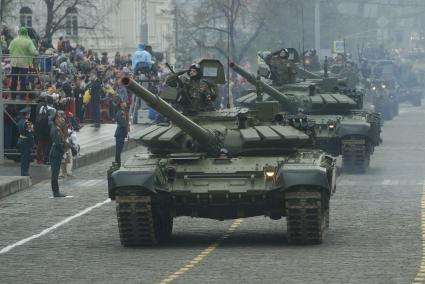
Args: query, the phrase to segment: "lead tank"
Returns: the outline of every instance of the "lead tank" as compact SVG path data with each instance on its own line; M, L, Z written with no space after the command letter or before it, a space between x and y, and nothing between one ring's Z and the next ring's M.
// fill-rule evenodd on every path
M117 217L121 243L125 246L154 245L168 240L171 235L174 218L181 216L222 220L258 216L267 216L273 219L287 218L287 238L290 244L315 244L323 241L329 225L329 199L335 190L336 168L334 159L322 151L301 148L310 144L312 140L307 134L292 127L273 124L275 106L268 103L262 108L267 110L261 118L252 116L248 110L227 110L219 112L206 112L190 117L184 116L158 96L153 94L131 79L124 77L123 82L125 86L163 116L169 119L169 123L163 123L146 128L140 138L140 142L147 147L146 151L132 157L122 166L113 165L108 172L108 187L109 197L117 203Z
M263 81L259 76L255 76L235 63L231 63L230 67L250 83L256 86L256 91L243 96L237 100L243 106L254 108L255 101L269 101L274 100L279 102L280 110L290 115L307 114L309 119L314 121L315 135L315 147L322 149L334 156L342 155L343 169L348 172L364 172L369 168L370 159L375 147L381 143L381 119L379 113L363 110L363 95L355 90L341 89L341 81L336 78L323 78L319 80L309 81L283 85L278 89ZM329 92L332 88L336 91Z

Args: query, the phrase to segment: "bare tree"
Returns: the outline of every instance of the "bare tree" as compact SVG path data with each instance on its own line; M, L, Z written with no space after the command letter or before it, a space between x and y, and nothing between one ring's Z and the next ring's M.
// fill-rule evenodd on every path
M79 17L87 20L78 22L78 28L81 29L93 30L103 24L107 19L107 15L116 10L119 6L119 1L115 0L114 3L109 10L100 13L97 6L98 1L94 0L44 0L46 7L46 15L47 13L44 35L45 38L51 40L53 35L57 32L66 28L66 18L72 13L78 12Z
M10 13L10 8L13 0L0 0L0 22L3 22L5 18L8 14L9 11Z
M180 40L185 43L179 45L180 47L177 53L183 54L187 51L201 56L213 52L223 57L229 56L232 60L240 61L244 59L256 39L263 29L267 19L266 14L262 12L265 9L259 9L260 5L265 8L270 0L261 1L241 0L202 0L190 5L195 8L191 12L179 10L176 14L178 24L182 27L178 30L184 30L185 32L179 35ZM197 48L197 52L193 51Z

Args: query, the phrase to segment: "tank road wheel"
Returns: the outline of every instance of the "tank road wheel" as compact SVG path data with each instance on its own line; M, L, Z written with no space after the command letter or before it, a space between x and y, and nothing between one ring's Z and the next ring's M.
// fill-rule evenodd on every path
M292 191L285 193L286 216L287 220L287 226L288 242L291 244L321 244L327 232L327 219L326 217L329 212L326 208L326 204L325 200L330 198L320 190L312 189L299 189L301 190Z
M370 161L370 152L365 139L353 138L342 139L342 167L345 172L353 172L362 173L366 172L369 167Z
M117 205L116 210L117 214L118 224L121 243L124 246L154 245L167 240L171 235L173 223L173 219L169 212L166 212L152 205L150 196L116 196Z

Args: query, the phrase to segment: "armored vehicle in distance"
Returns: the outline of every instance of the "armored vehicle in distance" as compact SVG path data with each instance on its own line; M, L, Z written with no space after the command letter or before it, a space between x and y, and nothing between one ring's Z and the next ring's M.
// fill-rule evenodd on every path
M108 172L108 189L110 198L116 201L119 232L122 246L154 245L169 240L172 230L173 218L181 216L222 220L264 215L274 219L287 218L287 233L289 244L314 244L322 242L329 225L329 199L335 190L336 168L334 159L320 150L302 149L311 143L311 137L304 132L289 126L279 125L273 122L277 110L276 103L265 103L262 107L263 112L255 114L247 110L227 110L216 112L200 112L190 117L181 114L158 96L153 94L132 80L124 77L123 83L150 106L169 120L169 122L151 126L144 131L139 140L149 150L145 153L136 155L119 168L113 165Z
M380 115L363 109L363 94L355 90L347 89L339 89L341 82L336 78L324 78L320 80L307 80L303 82L288 84L276 88L262 80L260 76L256 77L235 63L231 63L230 67L250 83L256 86L256 90L238 99L239 103L243 106L253 108L256 100L267 101L275 100L280 103L280 111L293 115L301 112L308 115L308 118L315 122L315 146L335 156L342 155L344 171L355 172L365 172L369 166L370 158L374 151L374 147L381 143L380 134L381 130Z

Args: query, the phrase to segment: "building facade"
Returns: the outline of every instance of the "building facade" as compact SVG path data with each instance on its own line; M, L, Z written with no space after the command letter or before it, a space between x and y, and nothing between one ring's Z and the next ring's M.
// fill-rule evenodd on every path
M60 23L60 27L53 35L53 44L61 36L73 43L78 43L90 49L101 52L106 51L112 53L118 51L124 54L133 52L139 42L151 45L154 51L163 53L165 59L172 63L175 61L174 48L175 37L174 24L174 6L172 0L94 0L83 2L86 3L72 7L61 6L55 14L55 19L63 18ZM21 26L31 27L42 37L45 33L45 29L47 18L47 9L44 0L16 0L12 5L12 11L7 19L8 25L13 26L16 30Z

